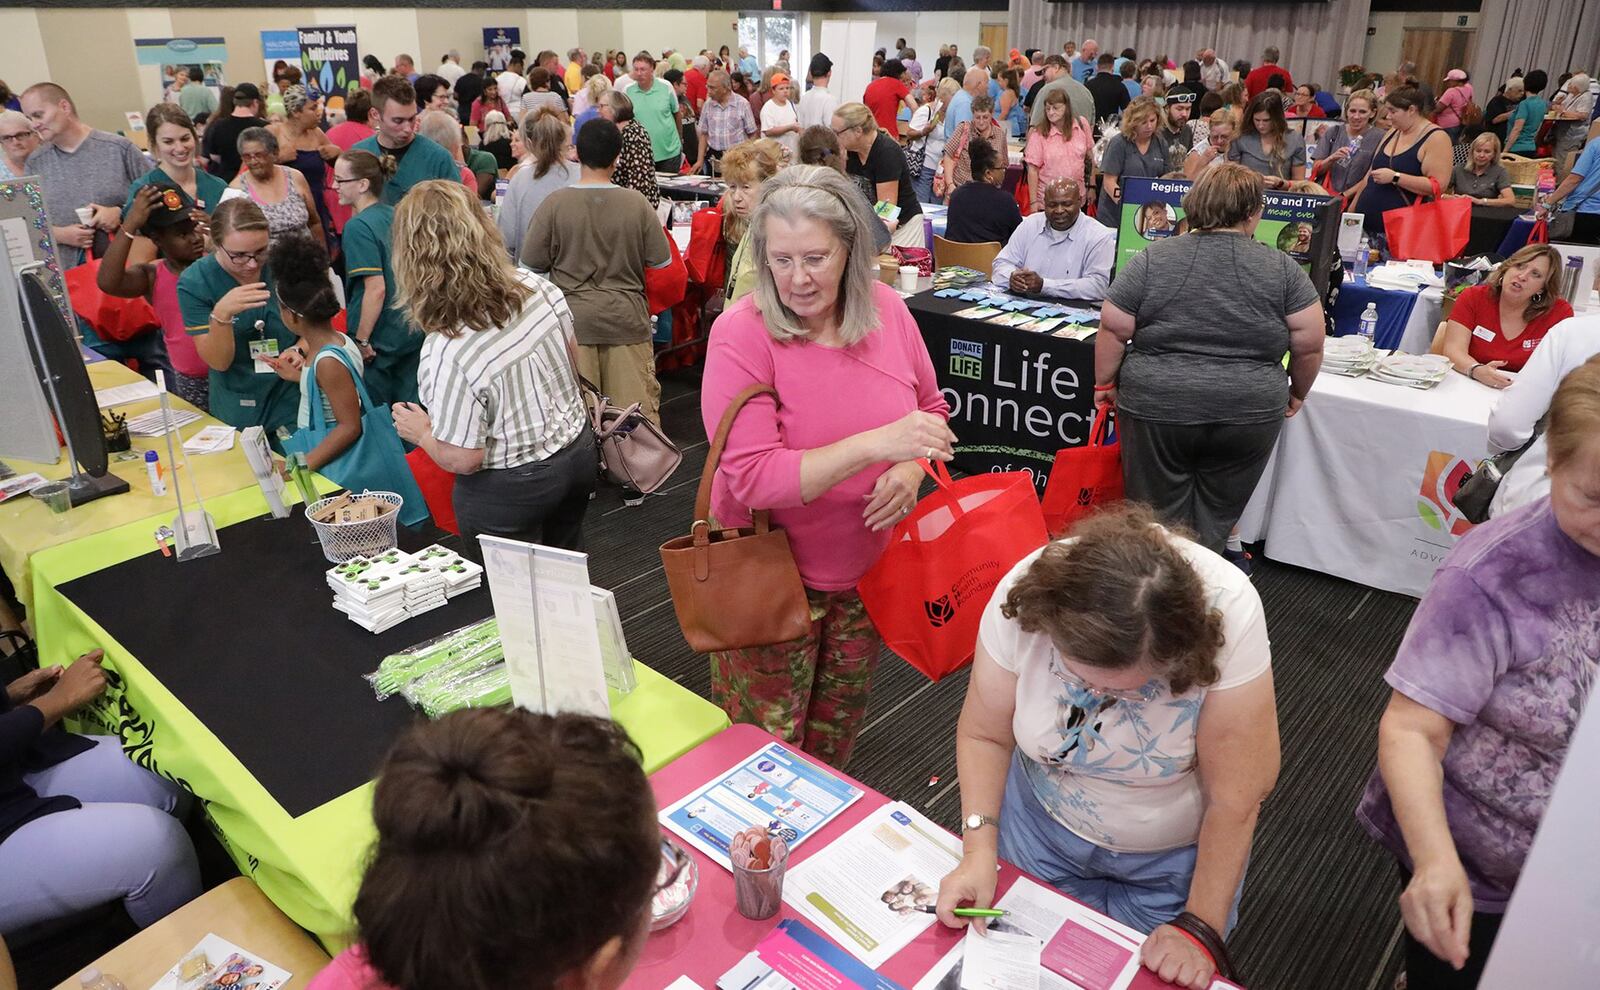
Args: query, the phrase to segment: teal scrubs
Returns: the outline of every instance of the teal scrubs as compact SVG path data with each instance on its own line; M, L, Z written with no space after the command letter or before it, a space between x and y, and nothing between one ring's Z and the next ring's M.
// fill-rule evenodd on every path
M299 340L282 322L275 292L267 305L241 313L234 321L236 351L233 363L226 371L209 371L210 413L226 424L241 429L251 426L263 426L272 442L278 426L294 427L299 391L295 384L282 379L274 372L256 372L250 350L252 340L277 340L280 355ZM178 297L185 326L190 337L208 333L211 313L217 301L239 284L211 254L189 266L178 280ZM259 278L271 289L271 272L264 267ZM265 323L262 330L255 328L258 321Z
M361 324L366 279L373 275L382 275L386 288L382 311L372 332L370 343L378 355L365 369L364 380L374 404L387 405L397 402L419 402L417 378L423 334L413 328L395 305L397 293L391 258L393 207L379 202L356 214L347 224L341 238L346 263L347 331L354 337Z
M397 173L386 181L382 202L391 206L395 206L409 189L416 184L433 179L443 179L461 182L461 169L447 150L422 135L416 135L399 161ZM357 143L352 150L364 150L381 158L388 153L379 144L374 135Z
M228 184L216 176L202 170L196 169L196 181L197 205L209 215L213 214L220 203ZM123 214L125 218L131 211L134 199L141 188L159 179L174 186L178 184L159 167L134 180L129 189L127 199L123 207Z

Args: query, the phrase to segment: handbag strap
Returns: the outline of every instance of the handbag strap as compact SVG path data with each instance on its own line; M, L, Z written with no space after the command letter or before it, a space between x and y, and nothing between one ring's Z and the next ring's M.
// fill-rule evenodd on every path
M326 419L323 408L321 388L316 378L316 364L323 354L333 352L350 372L358 397L359 415L364 416L372 407L370 396L364 385L361 374L354 368L347 354L338 345L324 345L313 357L304 370L303 375L309 374L310 380L306 390L308 410L308 428L315 430L326 429Z
M1114 429L1113 423L1114 417L1112 410L1112 405L1108 403L1100 408L1092 424L1088 446L1093 447L1105 446Z
M736 395L724 412L710 446L703 468L696 496L694 512L694 522L697 526L709 519L712 487L714 477L734 422L744 405L756 396L769 393L778 401L778 394L774 386L764 383L756 383L747 387ZM758 532L766 532L769 527L769 514L765 508L752 511L752 517Z

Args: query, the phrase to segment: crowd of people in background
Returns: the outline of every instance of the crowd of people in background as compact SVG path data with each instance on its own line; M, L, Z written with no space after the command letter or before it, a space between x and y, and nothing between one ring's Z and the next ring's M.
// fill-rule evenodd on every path
M453 502L468 553L484 533L577 549L597 473L582 381L660 425L650 278L676 263L659 176L697 173L725 180L721 202L694 215L684 264L711 320L701 405L708 433L746 387L782 380L783 396L757 395L732 430L712 494L716 519L733 526L763 508L788 532L814 621L798 641L712 655L712 696L729 712L842 767L861 725L881 641L855 587L916 501L922 461L954 456L947 406L910 310L876 275L883 251L925 247L924 205L947 204L950 241L996 244L993 283L1017 295L1103 303L1094 402L1117 409L1135 509L1109 514L1017 565L985 613L959 738L963 811L1004 817L974 839L941 891L938 912L992 897L1000 854L1146 932L1145 965L1184 986L1207 987L1216 968L1196 931L1221 939L1234 924L1258 808L1279 768L1266 622L1230 535L1285 421L1304 403L1320 362L1325 302L1297 263L1251 238L1267 190L1312 190L1343 198L1381 250L1384 211L1439 194L1514 203L1502 153L1554 155L1558 182L1537 207L1572 214L1572 240L1600 243L1600 89L1585 72L1520 71L1490 92L1458 68L1424 81L1411 62L1338 91L1293 75L1272 46L1252 66L1201 48L1184 61L1068 40L1059 51L942 47L929 60L901 41L877 53L862 93L838 93L829 54L761 66L751 51L511 51L503 67L449 53L424 73L411 56L365 57L358 90L320 94L293 64L215 92L186 68L144 117L148 149L86 123L62 85L34 81L0 111L0 178L38 176L61 265L95 264L101 293L149 301L160 328L117 340L79 319L85 345L152 376L231 427L263 427L276 445L314 420L332 426L306 460L337 480L372 408L389 409L397 438L457 476ZM1411 990L1474 985L1582 705L1549 709L1534 688L1581 665L1554 627L1599 584L1600 334L1564 321L1558 255L1533 245L1458 303L1442 345L1457 371L1497 390L1525 371L1494 440L1510 448L1542 432L1536 470L1507 490L1506 523L1482 526L1444 566L1388 676L1394 689L1361 819L1402 865ZM359 939L313 986L488 986L509 967L587 986L618 986L636 958L658 856L652 800L630 743L604 721L478 710L408 733L385 764L374 799L379 841L355 908ZM34 760L55 722L105 687L93 654L65 672L11 685L0 711L19 743L0 752L0 874L25 878L27 896L0 895L0 930L76 902L90 882L117 875L135 921L149 923L196 892L194 859L169 819L181 797L95 739ZM1053 696L1064 685L1081 706L1142 705L1172 759L1136 772L1093 767L1061 742ZM1116 236L1130 179L1190 178L1186 223L1112 274ZM460 920L490 902L514 935L494 948ZM153 863L142 874L107 859L55 869L64 846ZM69 794L113 784L133 797L118 805L77 804ZM1565 569L1532 596L1520 578L1531 562ZM463 845L445 877L423 847L437 840ZM594 892L579 905L544 895L566 883ZM1527 756L1514 773L1496 770L1508 749ZM576 846L561 837L576 819L591 833ZM91 829L137 839L101 844Z

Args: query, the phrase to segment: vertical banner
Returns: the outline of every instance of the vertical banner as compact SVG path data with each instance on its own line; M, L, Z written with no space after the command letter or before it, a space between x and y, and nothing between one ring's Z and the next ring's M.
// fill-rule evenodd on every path
M261 30L260 35L265 73L263 77L268 87L272 86L276 64L281 61L289 65L299 65L301 57L299 35L295 29Z
M509 63L511 50L521 44L521 31L519 27L497 27L495 28L483 28L485 58L494 72L504 71Z
M359 58L357 50L356 29L352 24L347 26L297 27L300 62L305 84L311 93L324 100L325 110L343 112L345 96L359 88Z

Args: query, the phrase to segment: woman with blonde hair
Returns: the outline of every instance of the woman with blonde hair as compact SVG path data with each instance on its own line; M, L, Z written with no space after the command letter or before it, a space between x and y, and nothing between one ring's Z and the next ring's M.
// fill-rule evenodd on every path
M611 81L597 72L587 76L586 80L573 95L572 112L576 118L596 107L603 93L612 88Z
M722 201L725 248L730 252L724 289L726 305L730 305L755 290L756 282L756 265L747 233L750 219L759 201L763 184L779 172L789 162L785 149L776 141L767 137L742 142L727 151L722 158L722 177L728 188Z
M864 103L845 103L835 110L831 123L844 155L847 172L865 182L871 191L866 198L869 210L879 201L899 206L899 217L885 223L891 231L892 244L911 247L926 247L921 211L904 154L897 140L880 129L875 116ZM987 124L1004 138L1000 129L989 116Z
M1158 178L1168 171L1167 146L1155 136L1161 125L1160 110L1153 98L1140 95L1123 110L1119 133L1114 135L1107 144L1101 160L1103 183L1096 216L1101 223L1113 229L1119 228L1123 179L1135 177Z
M1475 205L1515 206L1515 193L1511 185L1509 174L1500 161L1501 147L1499 138L1491 131L1484 131L1471 142L1468 149L1466 164L1453 166L1449 192L1454 195L1468 197Z
M430 180L413 187L396 208L393 232L397 303L423 335L418 382L421 405L405 402L393 406L395 427L403 439L424 449L436 463L457 476L453 499L465 553L481 559L477 536L487 534L578 550L582 520L596 482L594 440L578 389L573 319L563 295L547 279L514 266L496 229L470 191L448 180Z
M1571 305L1561 297L1562 254L1548 244L1532 244L1521 248L1495 269L1486 282L1464 290L1457 299L1446 324L1441 351L1457 371L1491 388L1504 389L1513 381L1499 369L1519 372L1545 335L1556 324L1574 314Z
M748 526L752 510L765 509L787 533L814 618L804 635L786 644L712 654L712 697L736 721L754 723L834 766L845 766L865 712L881 642L855 587L886 546L891 527L911 511L923 473L920 458L952 459L954 438L945 422L948 410L920 333L901 297L877 279L877 254L871 230L879 221L844 176L826 167L795 165L768 179L747 235L758 263L756 290L724 311L711 335L701 396L702 417L712 433L735 397L752 385L770 385L781 393L757 395L737 414L713 484L713 513L720 526ZM854 103L876 130L870 110Z
M1324 183L1328 191L1341 195L1355 186L1366 174L1384 135L1382 130L1375 126L1375 112L1379 101L1371 89L1357 89L1346 100L1342 121L1333 123L1325 128L1311 152L1313 163L1311 177Z
M529 156L527 163L511 178L496 216L496 222L511 258L517 257L524 237L535 213L551 192L578 182L579 170L576 162L569 160L570 144L568 127L560 115L545 110L524 119L519 128Z
M1184 175L1193 181L1208 169L1227 163L1229 149L1236 135L1236 118L1232 110L1225 107L1213 112L1209 117L1207 141L1193 147L1183 162Z
M483 128L480 135L480 147L495 157L498 168L506 173L517 164L512 138L513 132L505 115L495 109L484 116Z

